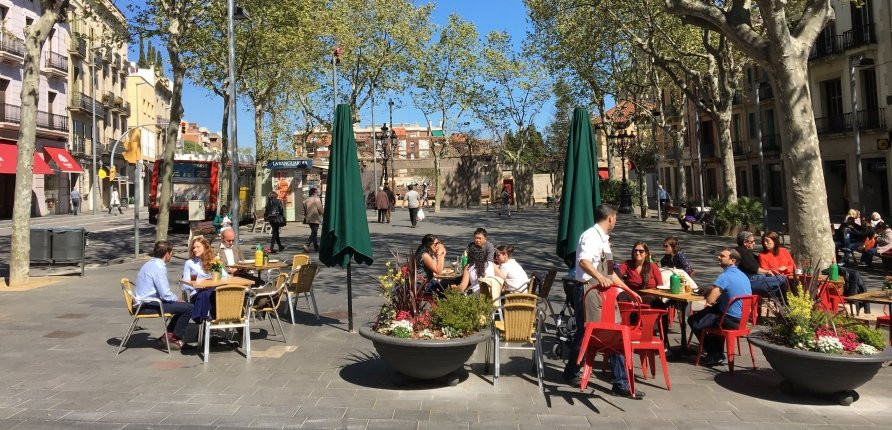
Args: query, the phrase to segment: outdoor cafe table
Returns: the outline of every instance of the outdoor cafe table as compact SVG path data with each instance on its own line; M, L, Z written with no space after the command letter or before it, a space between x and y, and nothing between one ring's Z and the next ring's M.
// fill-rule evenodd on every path
M282 269L288 267L288 264L282 261L269 261L262 266L256 266L253 261L240 261L233 265L226 266L232 268L248 271L257 271L258 277L262 273L271 270L275 270ZM266 279L265 282L269 282Z
M892 299L889 298L884 291L871 291L844 297L846 301L862 302L880 304L892 306ZM890 342L892 342L892 323L889 326L889 332Z
M682 292L678 294L672 294L670 290L658 289L642 289L637 292L641 295L648 295L668 299L670 304L674 307L681 313L682 317L679 322L681 335L681 355L687 354L689 347L687 336L687 325L686 320L690 307L691 303L706 300L703 296L697 295L692 293Z
M193 281L189 280L181 280L181 282L192 286L197 289L212 288L224 285L252 286L254 285L254 281L250 279L239 277L228 277L217 280L209 279L211 278Z

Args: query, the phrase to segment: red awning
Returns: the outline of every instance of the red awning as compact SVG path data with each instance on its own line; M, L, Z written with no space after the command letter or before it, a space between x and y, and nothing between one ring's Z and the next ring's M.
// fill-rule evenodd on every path
M598 174L601 179L604 180L608 180L609 178L609 174L607 169L605 168L599 168L598 170Z
M45 146L44 149L55 162L62 172L80 173L84 171L74 158L63 148Z
M4 144L0 144L0 173L7 174L16 174L17 153L18 149L16 145ZM54 172L40 157L36 151L34 155L33 174L53 174Z

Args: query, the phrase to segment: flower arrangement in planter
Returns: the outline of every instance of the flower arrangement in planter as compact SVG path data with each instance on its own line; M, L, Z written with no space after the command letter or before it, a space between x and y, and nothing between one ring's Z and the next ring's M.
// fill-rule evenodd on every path
M827 354L870 355L876 354L885 347L885 333L872 329L853 319L844 315L827 312L820 309L818 295L818 273L814 273L807 285L797 284L795 289L786 294L786 304L778 303L778 316L773 324L769 324L770 330L767 339L778 344L801 350L818 352Z
M872 329L849 316L836 313L837 309L828 310L826 304L821 305L819 271L815 266L805 284L798 283L793 291L786 294L786 303L775 297L777 316L773 322L769 321L767 330L751 335L748 341L761 349L768 363L784 379L780 388L790 394L815 393L835 397L839 404L849 406L860 397L854 390L872 379L887 360L892 360L892 348L886 348L886 333Z
M373 330L378 333L404 339L449 339L462 338L478 331L489 323L489 318L493 310L492 303L477 294L467 296L457 290L448 289L437 297L424 291L424 282L415 282L407 267L399 267L388 261L386 272L377 278L385 301L374 322Z

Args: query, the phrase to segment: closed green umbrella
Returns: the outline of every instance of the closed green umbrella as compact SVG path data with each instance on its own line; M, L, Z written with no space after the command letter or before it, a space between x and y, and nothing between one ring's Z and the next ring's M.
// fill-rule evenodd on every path
M583 108L575 108L569 135L565 164L559 223L556 250L558 257L565 261L576 252L578 241L583 232L595 224L594 210L601 202L597 166L597 149L593 138L588 111Z
M357 151L352 124L352 116L348 105L340 103L337 107L333 128L326 196L323 219L319 257L320 261L329 267L336 265L347 268L348 322L348 330L353 332L351 260L369 265L373 263L364 196L361 182Z

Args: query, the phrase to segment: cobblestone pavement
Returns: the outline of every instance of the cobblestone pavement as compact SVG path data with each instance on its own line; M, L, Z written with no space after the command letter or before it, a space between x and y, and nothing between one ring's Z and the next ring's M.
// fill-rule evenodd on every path
M47 286L19 291L0 290L0 420L0 429L274 428L425 429L524 429L584 427L710 429L789 429L892 428L891 370L884 368L875 379L858 390L862 398L850 407L841 407L825 399L790 397L777 390L780 380L757 351L758 370L750 369L746 353L738 359L738 371L731 377L724 368L694 367L690 359L669 363L672 391L666 391L661 378L642 380L637 366L638 387L647 391L647 399L636 401L613 397L601 372L585 393L566 385L560 377L563 361L548 359L544 393L538 390L528 353L503 354L502 376L494 387L491 375L483 372L483 347L468 362L462 382L453 388L425 382L394 386L391 373L367 340L346 331L345 271L333 267L321 270L314 285L322 317L318 322L302 300L295 325L285 323L288 343L273 335L266 320L252 326L253 358L249 361L224 343L213 346L209 365L193 352L166 354L157 348L152 338L161 334L157 321L144 321L121 356L114 353L130 321L123 307L119 284L120 277L134 277L142 260L88 270L86 277L57 277ZM432 231L445 242L451 258L470 240L474 227L485 226L494 242L516 244L516 258L529 271L546 269L560 264L554 254L557 213L537 208L504 219L484 210L452 210L430 215L417 229L410 229L405 209L395 212L393 225L374 223L374 213L368 212L376 260L374 266L354 268L354 306L357 325L371 319L381 302L371 276L378 274L390 256L388 249L404 251L414 248L423 234ZM622 216L612 241L621 256L635 240L644 240L657 250L663 237L677 233L697 269L697 282L709 282L719 271L712 258L718 248L731 243L731 239L680 232L677 225ZM292 223L284 231L287 256L298 249L309 229ZM169 264L171 279L183 270L181 257ZM564 294L555 287L552 299L559 306ZM870 273L867 284L878 288L879 276ZM249 245L269 237L243 236Z

